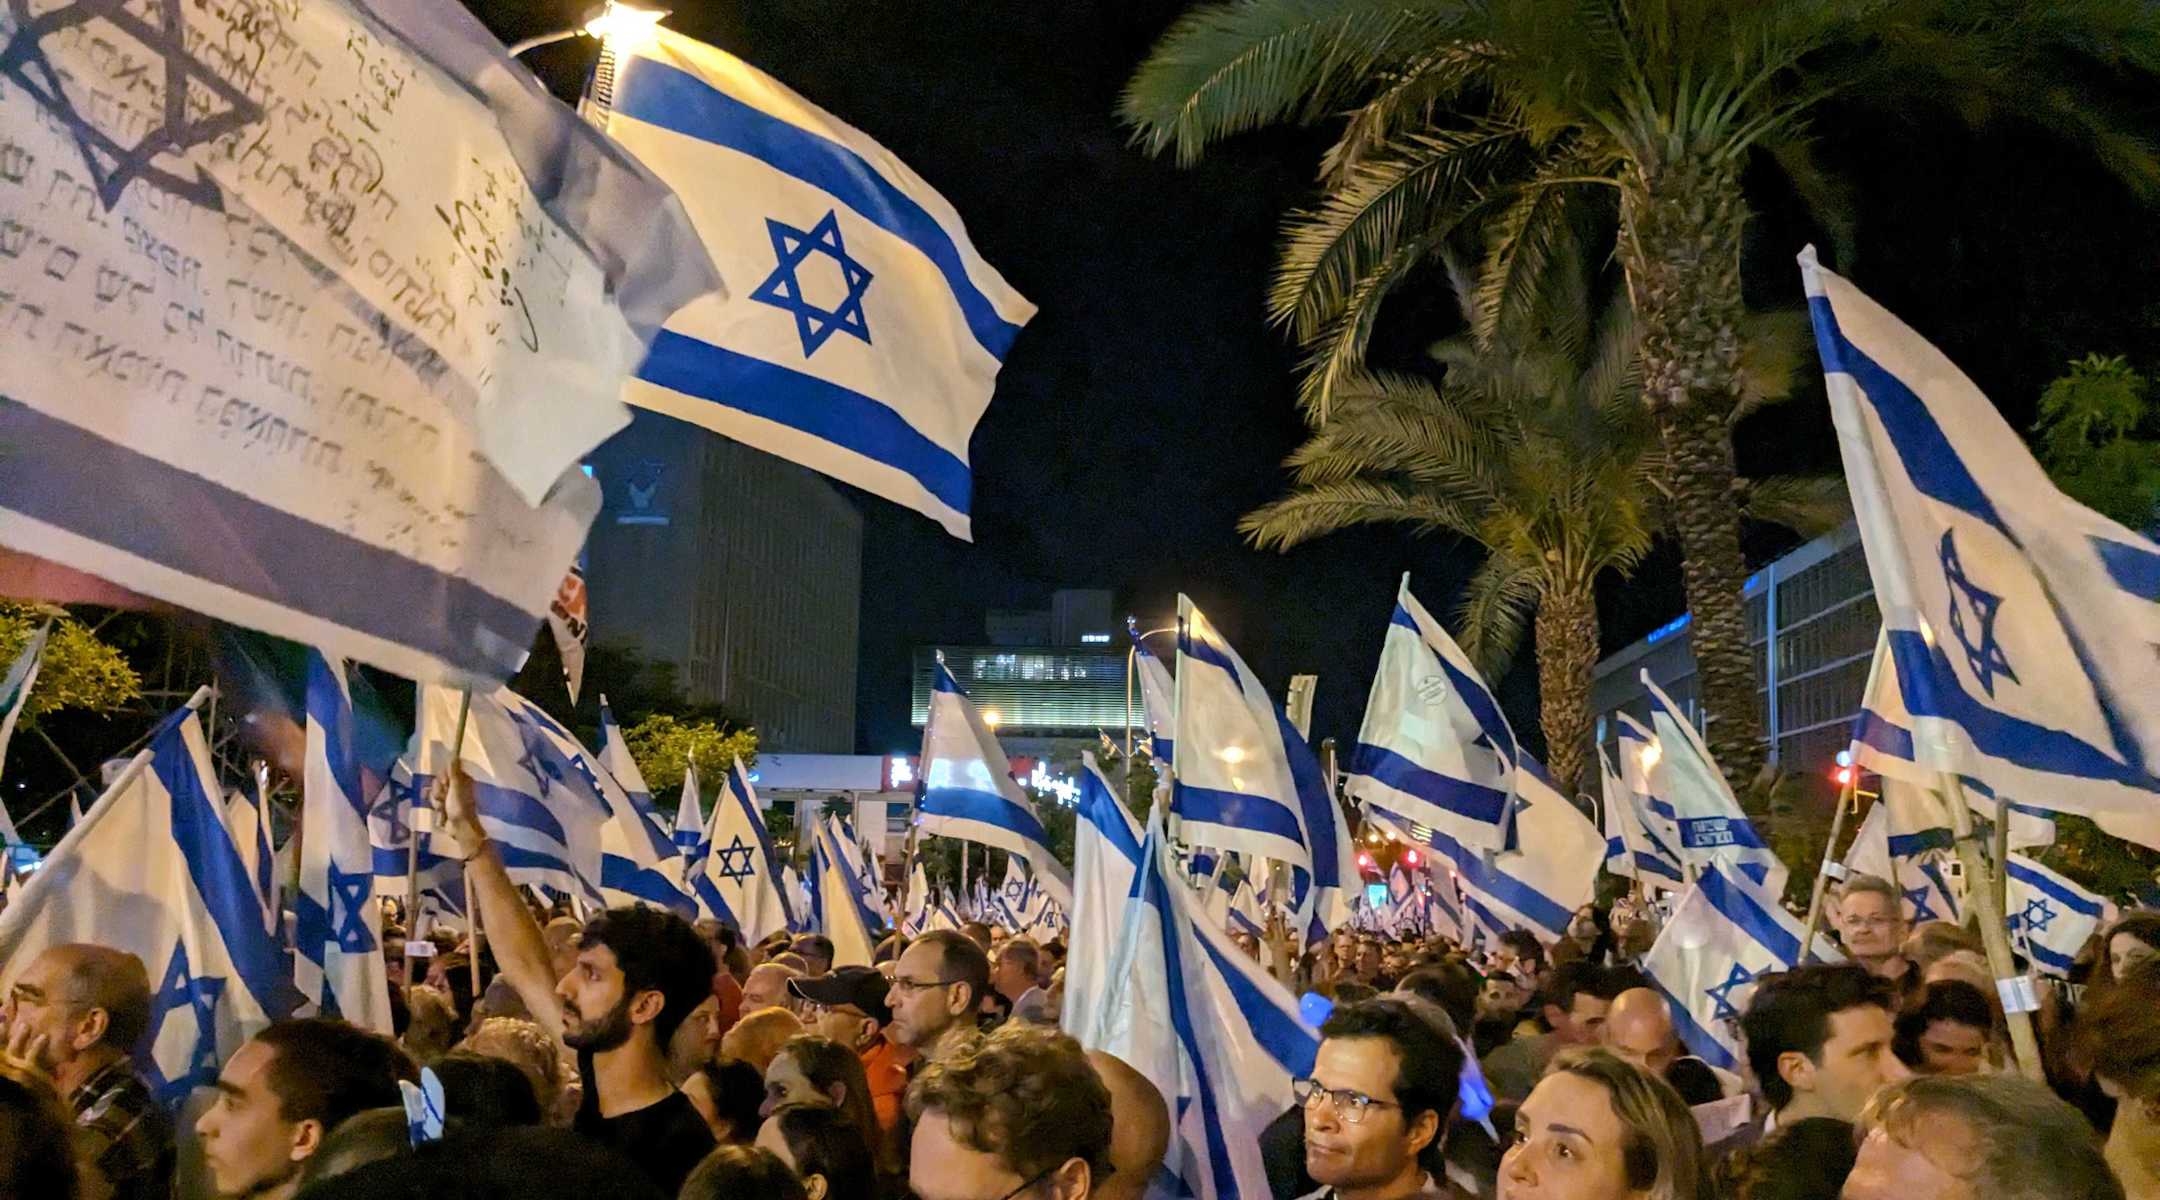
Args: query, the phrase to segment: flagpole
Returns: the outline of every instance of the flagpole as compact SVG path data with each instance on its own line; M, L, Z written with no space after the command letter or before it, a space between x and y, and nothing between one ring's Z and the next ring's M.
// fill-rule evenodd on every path
M416 795L411 804L408 823L408 882L406 920L408 942L417 932L420 888L418 874L420 836L422 832L422 800ZM463 690L452 746L451 770L458 769L471 703L470 688ZM477 939L479 926L471 897L468 880L466 897L470 939ZM404 966L404 986L409 989L413 986L415 965L408 948ZM477 944L475 940L474 953L477 962Z
M2007 885L2007 862L2010 815L2009 802L2006 797L1998 797L1996 801L1996 825L1993 842L1993 860L1996 870L1995 883L1997 890L1998 904L2006 914L2008 908Z
M2021 1071L2029 1080L2046 1082L2031 1015L2038 1006L2029 977L2015 974L2002 907L1994 881L1990 878L1961 781L1953 772L1942 772L1941 776L1949 803L1955 847L1968 878L1978 880L1978 887L1968 888L1968 895L1975 903L1983 943L2010 1031L2014 1055Z
M1833 876L1843 878L1843 868L1836 863L1835 850L1850 811L1857 806L1857 783L1859 767L1847 767L1848 775L1840 790L1828 841L1824 849L1822 862L1814 882L1801 945L1802 959L1812 950L1823 912L1828 882Z

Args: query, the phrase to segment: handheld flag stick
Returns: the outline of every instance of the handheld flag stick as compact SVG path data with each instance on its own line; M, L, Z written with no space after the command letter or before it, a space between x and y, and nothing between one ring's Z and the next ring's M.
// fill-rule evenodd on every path
M1992 858L1996 871L1994 882L1997 889L1998 903L2006 914L2008 910L2008 842L2011 814L2008 798L1999 796L1996 801L1996 819L1992 850Z
M1131 763L1133 751L1133 716L1135 673L1138 644L1129 640L1125 676L1125 731L1123 751L1121 787L1128 796L1130 791Z
M408 941L418 932L419 896L420 889L419 846L421 833L432 828L432 810L416 795L408 819L408 885L405 916ZM452 770L457 769L458 757L461 752L471 704L471 693L469 687L462 694L452 750ZM404 986L408 989L414 984L415 963L409 951L404 962ZM478 927L468 883L467 902L468 921L476 936ZM472 951L477 962L477 944Z
M468 929L468 950L472 994L477 1002L481 994L481 958L484 936L479 909L475 901L470 871L462 873ZM452 769L459 769L466 729L471 708L471 688L462 690L460 707L453 740Z
M1843 878L1844 868L1835 860L1835 850L1850 812L1857 807L1857 789L1858 767L1850 767L1846 778L1841 787L1829 837L1824 849L1822 863L1814 881L1801 944L1803 956L1813 947L1816 934L1820 927L1828 881L1834 877Z
M1968 890L2009 1027L2014 1054L2023 1075L2036 1082L2046 1082L2030 1014L2039 1006L2029 977L2015 975L2000 894L1988 871L1961 781L1953 772L1941 774L1949 806L1955 847L1968 879L1976 882Z

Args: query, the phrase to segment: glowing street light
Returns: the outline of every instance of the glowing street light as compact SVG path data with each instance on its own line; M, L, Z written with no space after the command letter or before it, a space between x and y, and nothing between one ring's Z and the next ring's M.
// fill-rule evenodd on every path
M634 50L652 39L659 22L670 14L670 10L645 8L608 0L605 4L589 11L582 28L555 31L523 40L509 47L508 54L514 58L541 46L567 40L582 35L591 37L620 50Z
M1000 725L1002 719L1000 711L993 709L988 709L983 712L982 716L985 723L988 727L994 730Z

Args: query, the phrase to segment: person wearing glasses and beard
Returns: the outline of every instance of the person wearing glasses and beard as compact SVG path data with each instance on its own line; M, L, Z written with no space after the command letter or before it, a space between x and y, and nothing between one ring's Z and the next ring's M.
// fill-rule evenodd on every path
M1469 1195L1446 1177L1441 1150L1456 1103L1465 1056L1459 1044L1422 1010L1430 1007L1415 999L1389 996L1338 1008L1326 1021L1310 1078L1295 1081L1293 1093L1303 1109L1305 1169L1319 1188L1303 1200L1448 1200Z

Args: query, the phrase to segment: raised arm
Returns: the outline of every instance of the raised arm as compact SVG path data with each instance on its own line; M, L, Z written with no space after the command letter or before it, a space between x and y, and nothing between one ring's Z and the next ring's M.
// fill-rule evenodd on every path
M473 802L470 780L458 763L438 782L438 793L448 826L466 852L465 869L487 942L493 946L497 964L536 1022L559 1039L563 1030L562 1013L543 931L506 872L499 850L479 823Z

